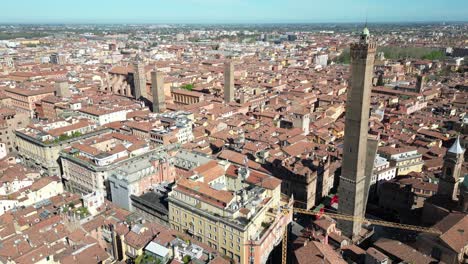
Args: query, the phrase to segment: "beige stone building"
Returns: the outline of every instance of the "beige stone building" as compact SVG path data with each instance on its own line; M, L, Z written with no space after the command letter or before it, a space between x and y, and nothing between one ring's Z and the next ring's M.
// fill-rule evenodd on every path
M33 118L36 107L35 103L38 102L45 97L52 95L54 95L55 87L42 87L40 88L31 89L17 88L9 88L5 89L5 94L11 98L11 107L20 112L28 114Z
M238 168L224 161L220 162L211 161L192 170L194 175L186 179L179 180L169 195L169 218L170 226L179 231L185 232L200 241L205 243L230 258L236 263L264 263L272 250L282 239L282 235L287 225L292 219L291 213L284 214L279 211L283 206L292 205L292 201L281 200L281 181L272 176L255 171L251 171L245 168Z
M201 93L193 91L189 91L184 89L172 89L171 94L172 98L175 104L188 105L198 103L202 101L204 101L204 95Z
M390 161L391 165L397 167L397 175L406 175L411 172L421 172L424 162L422 159L422 155L418 152L416 148L410 148L412 147L404 148L395 148L390 146L386 147L379 148L378 153L383 157Z
M83 122L79 122L72 124L62 121L63 126L48 130L45 134L43 126L35 127L28 127L20 129L15 132L18 151L20 156L27 165L40 170L41 174L52 175L60 175L59 154L62 149L70 146L73 142L106 132L108 129L97 130L93 131L96 127L91 123Z
M29 124L30 120L28 115L23 113L19 113L12 109L6 108L0 108L0 142L5 144L7 153L12 152L16 150L16 139L15 130L24 127Z

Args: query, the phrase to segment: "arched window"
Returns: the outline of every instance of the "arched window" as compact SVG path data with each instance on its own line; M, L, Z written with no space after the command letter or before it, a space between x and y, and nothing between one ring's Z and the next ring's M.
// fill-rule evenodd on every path
M448 167L447 167L445 172L445 176L447 177L451 177L452 175L452 168Z

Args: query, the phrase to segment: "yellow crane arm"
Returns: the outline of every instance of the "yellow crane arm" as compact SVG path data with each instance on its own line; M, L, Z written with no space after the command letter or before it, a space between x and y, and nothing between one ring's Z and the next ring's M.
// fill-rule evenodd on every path
M381 220L369 219L358 217L350 215L346 215L334 213L323 213L331 218L352 221L363 222L367 222L376 225L389 227L402 229L415 231L422 232L437 234L442 234L439 230L432 228L417 226L404 224L385 221ZM298 208L294 208L294 213L298 213L310 215L316 215L319 213Z
M430 233L441 235L441 231L434 228L423 227L419 226L410 225L379 220L371 219L367 219L363 217L360 217L335 213L323 213L315 212L304 209L296 208L292 208L294 213L304 214L309 215L313 215L315 216L321 214L326 215L332 218L350 221L355 221L363 223L368 223L376 225L401 229L421 232ZM283 235L282 248L282 264L287 264L287 254L288 232L288 228L286 227ZM291 208L285 208L283 212L286 214L290 212Z
M286 264L287 262L287 256L288 232L288 228L286 227L283 235L282 244L282 264Z

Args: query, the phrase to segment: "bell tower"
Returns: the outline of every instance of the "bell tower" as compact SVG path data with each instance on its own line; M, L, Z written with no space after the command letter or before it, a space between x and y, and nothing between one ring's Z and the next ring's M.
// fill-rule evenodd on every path
M452 200L458 200L457 194L458 188L459 180L461 173L462 165L464 161L464 154L465 150L461 146L459 137L458 136L454 143L448 150L444 158L444 162L441 176L439 180L437 195L447 197Z

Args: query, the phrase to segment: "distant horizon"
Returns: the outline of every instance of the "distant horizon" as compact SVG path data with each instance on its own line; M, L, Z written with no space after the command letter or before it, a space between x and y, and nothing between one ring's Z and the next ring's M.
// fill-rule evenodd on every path
M397 25L406 24L430 24L437 23L441 24L445 23L450 24L463 24L468 23L468 18L467 20L439 21L436 20L432 21L392 21L370 22L360 21L338 22L328 21L330 22L290 22L286 21L282 22L251 22L247 21L241 22L83 22L39 22L41 21L33 22L18 22L14 23L10 22L4 22L0 21L0 25L6 26L7 25L80 25L292 25L296 24L309 25L348 25L352 24L357 25L362 25L366 24L371 25L389 25L393 24Z
M290 0L286 1L278 0L173 0L169 1L157 0L83 0L71 3L67 1L51 0L19 0L2 3L0 23L5 24L153 24L294 24L363 23L367 20L370 24L375 23L439 23L468 22L468 1L464 0L396 0L385 2L378 0Z

